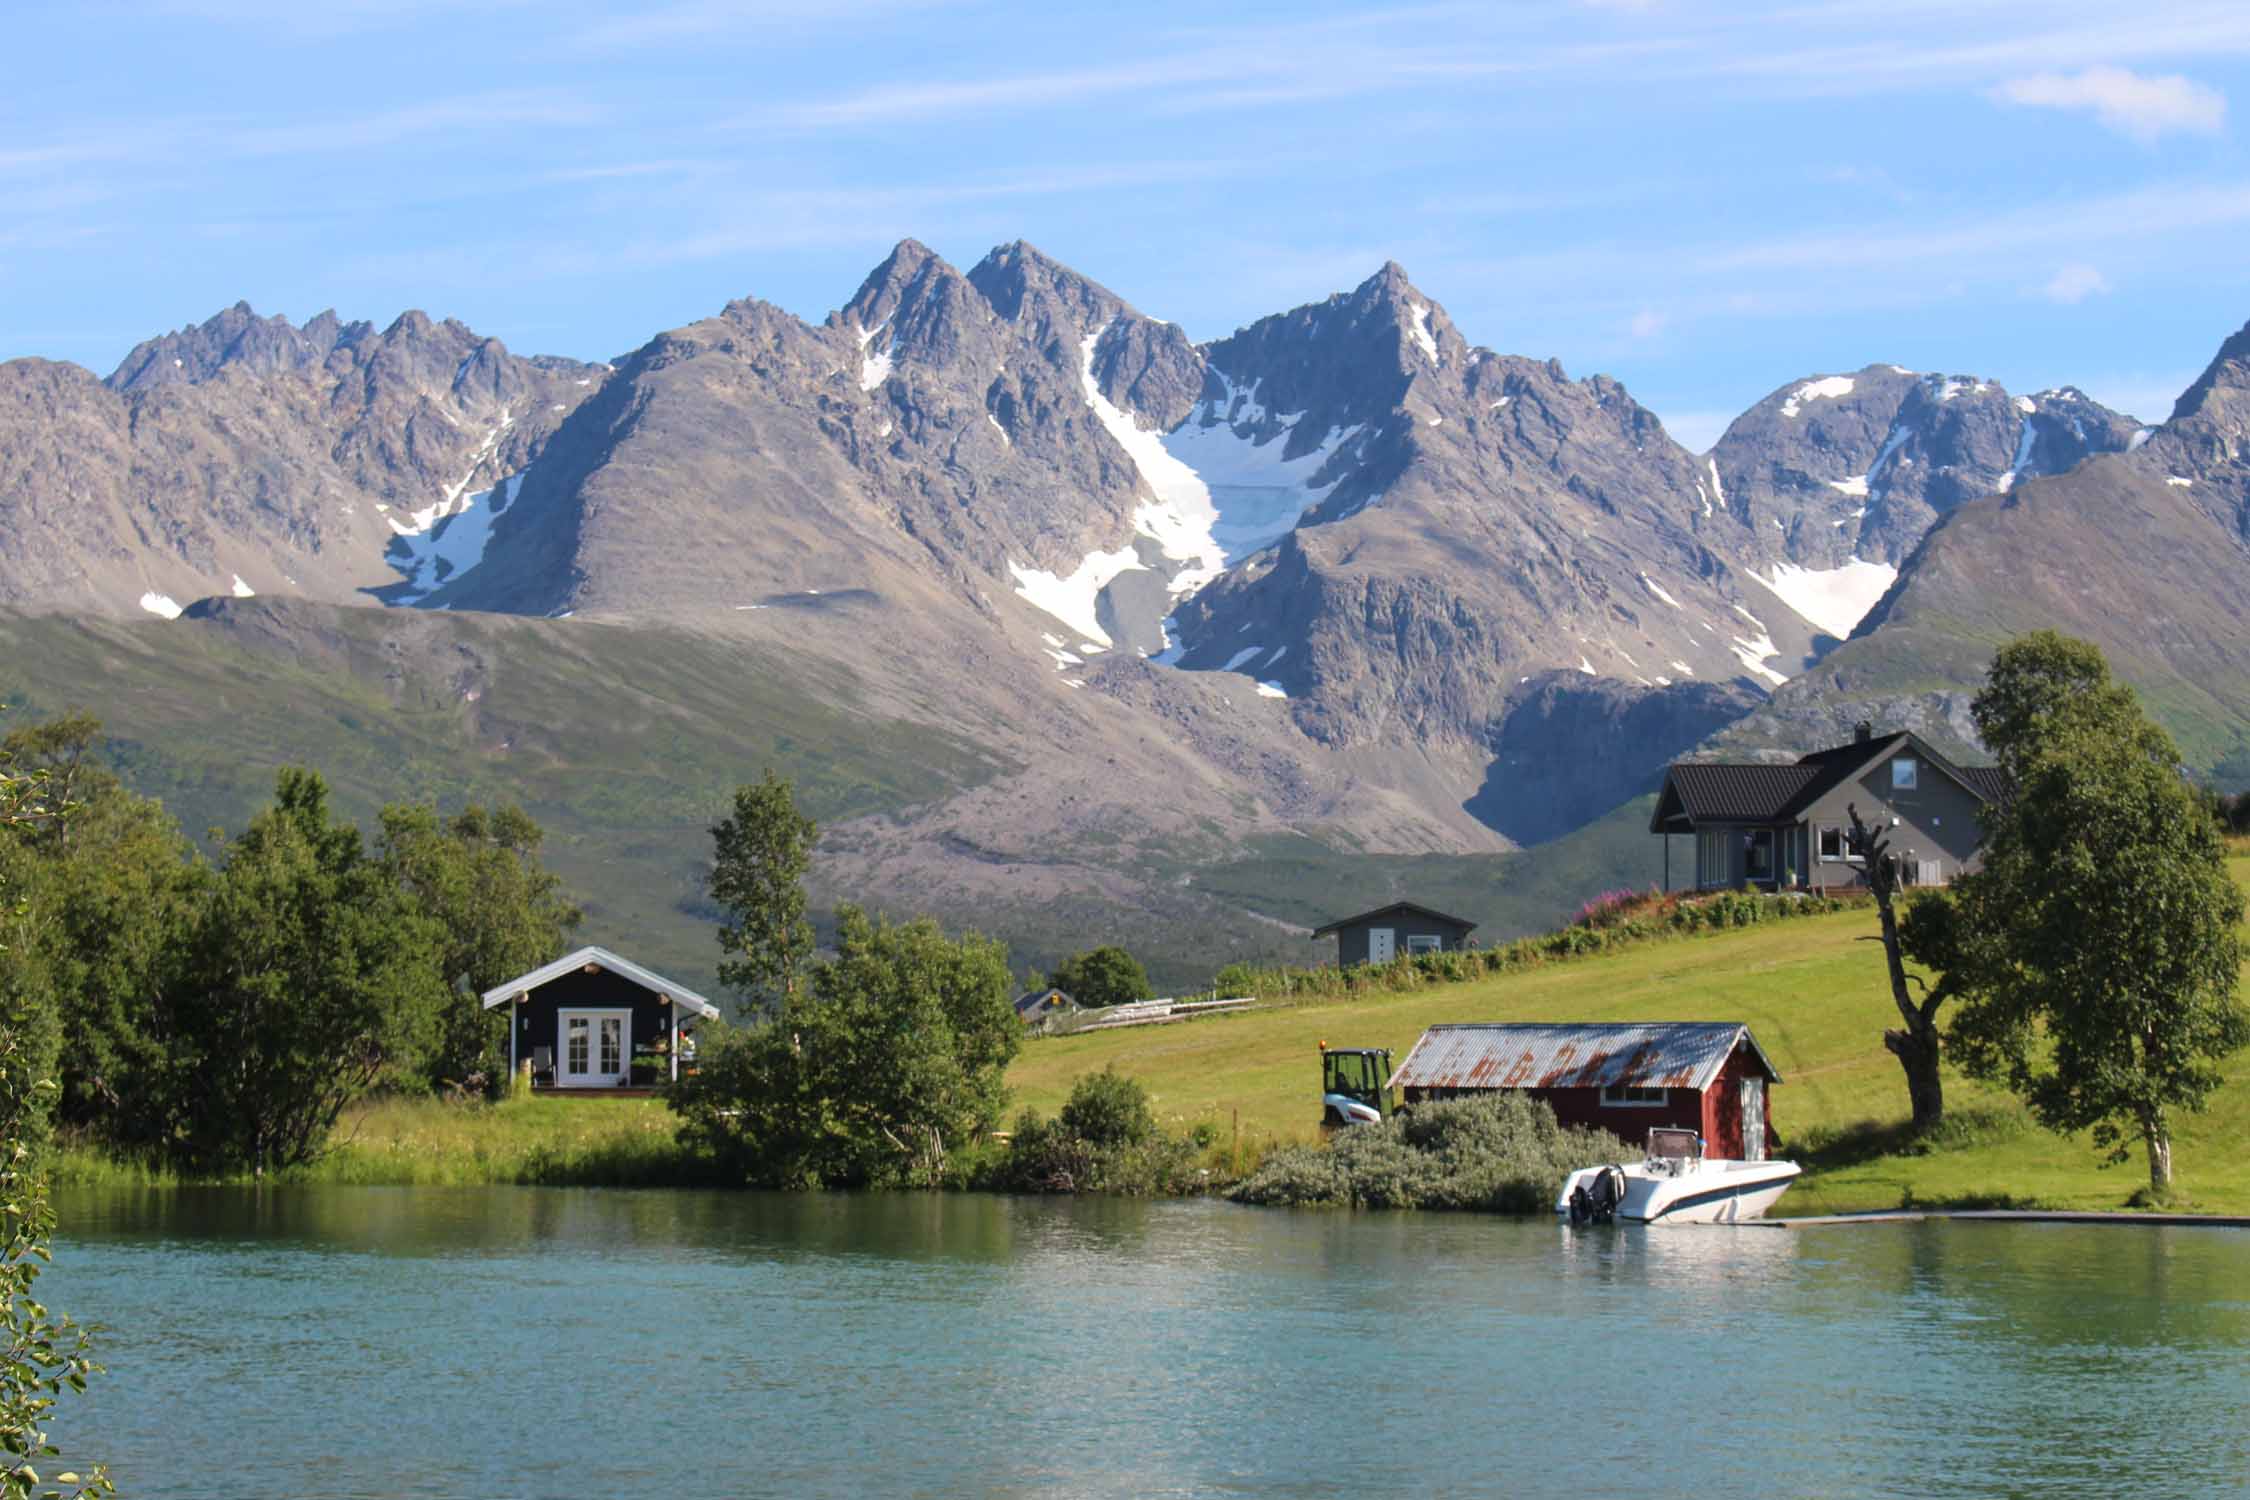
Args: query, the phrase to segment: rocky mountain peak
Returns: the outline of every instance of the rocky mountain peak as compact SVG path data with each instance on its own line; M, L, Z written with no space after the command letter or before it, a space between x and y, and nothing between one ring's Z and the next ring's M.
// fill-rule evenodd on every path
M2175 423L2199 417L2221 418L2226 414L2237 414L2245 403L2244 392L2250 392L2250 324L2246 324L2223 343L2211 362L2195 382L2177 399L2170 420Z
M131 350L107 379L109 387L126 392L169 384L194 384L211 378L227 367L241 366L260 376L302 368L321 359L333 348L341 328L332 311L300 331L285 316L259 317L247 301L239 301L202 322L140 343Z

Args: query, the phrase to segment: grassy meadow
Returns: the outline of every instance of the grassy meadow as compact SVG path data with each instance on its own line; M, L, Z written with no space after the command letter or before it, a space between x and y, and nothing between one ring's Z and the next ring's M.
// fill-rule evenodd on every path
M1018 1104L1052 1114L1078 1075L1112 1065L1150 1088L1160 1117L1174 1127L1212 1121L1230 1153L1237 1120L1245 1159L1254 1160L1275 1145L1317 1137L1318 1045L1388 1047L1399 1060L1425 1027L1442 1022L1565 1020L1739 1020L1747 1022L1783 1076L1770 1105L1786 1151L1810 1167L1783 1202L1794 1215L1923 1205L2118 1208L2147 1181L2141 1158L2107 1169L2086 1138L2060 1138L2037 1127L2011 1097L1947 1072L1948 1125L1937 1141L1898 1151L1907 1105L1902 1071L1880 1040L1894 1019L1872 908L1663 941L1483 979L1161 1026L1033 1040L1009 1074ZM2243 1054L2206 1114L2180 1118L2175 1131L2176 1188L2195 1210L2250 1214L2250 1054ZM2238 883L2250 883L2250 857L2230 861Z

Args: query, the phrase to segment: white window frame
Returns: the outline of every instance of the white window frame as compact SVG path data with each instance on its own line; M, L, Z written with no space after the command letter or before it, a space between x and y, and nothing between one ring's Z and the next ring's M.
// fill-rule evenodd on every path
M1443 951L1444 940L1441 936L1429 934L1409 934L1406 940L1406 951L1409 956L1419 954Z
M629 1007L561 1007L557 1010L555 1088L614 1086L615 1080L630 1080L633 1051L633 1010ZM569 1020L575 1017L586 1017L589 1022L589 1064L598 1067L600 1059L600 1020L611 1017L621 1018L621 1070L613 1075L599 1072L567 1073Z
M1599 1102L1604 1107L1627 1108L1662 1108L1669 1104L1668 1089L1653 1086L1605 1084L1600 1091ZM1632 1097L1638 1095L1655 1097Z
M1891 763L1891 791L1918 791L1919 762L1916 757L1909 755L1893 756Z

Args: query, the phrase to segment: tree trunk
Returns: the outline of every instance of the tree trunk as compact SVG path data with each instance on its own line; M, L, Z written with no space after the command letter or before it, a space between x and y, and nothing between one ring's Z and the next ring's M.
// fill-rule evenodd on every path
M1895 904L1896 879L1883 841L1871 841L1875 845L1868 858L1869 875L1877 903L1890 988L1905 1028L1884 1032L1885 1047L1900 1059L1907 1080L1914 1129L1918 1132L1934 1127L1943 1117L1942 1083L1939 1069L1940 1035L1935 1022L1936 996L1917 1007L1910 994L1904 967Z
M1943 1117L1942 1084L1939 1067L1939 1035L1934 1024L1915 1016L1909 1030L1894 1029L1884 1032L1884 1044L1900 1061L1906 1076L1914 1128L1919 1131L1935 1126Z
M2171 1145L2167 1126L2160 1113L2147 1117L2143 1122L2144 1138L2150 1173L2150 1183L2152 1194L2160 1198L2169 1192L2172 1181Z

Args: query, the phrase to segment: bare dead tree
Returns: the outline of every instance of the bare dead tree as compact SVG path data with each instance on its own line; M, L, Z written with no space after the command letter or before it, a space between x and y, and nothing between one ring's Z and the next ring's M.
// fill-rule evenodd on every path
M1943 1118L1943 1099L1940 1060L1941 1039L1935 1018L1952 991L1951 979L1942 976L1935 985L1907 973L1897 904L1900 887L1899 861L1890 851L1888 832L1865 823L1854 805L1848 805L1851 851L1862 859L1876 901L1892 997L1904 1025L1884 1032L1884 1045L1900 1060L1908 1086L1913 1125L1917 1131L1931 1128ZM1923 995L1917 1004L1909 984L1922 986Z

